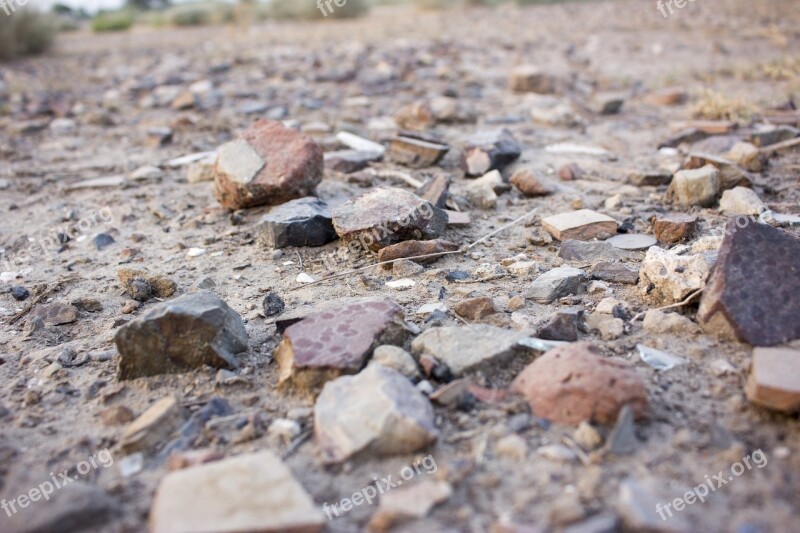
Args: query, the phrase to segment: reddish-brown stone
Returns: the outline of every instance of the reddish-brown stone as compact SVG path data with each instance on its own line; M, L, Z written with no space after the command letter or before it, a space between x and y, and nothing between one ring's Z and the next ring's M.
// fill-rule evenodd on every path
M459 302L454 306L454 311L461 317L474 321L482 319L497 312L492 298L485 296L466 299Z
M408 258L441 253L449 251L456 251L460 248L457 244L441 239L426 241L418 241L414 240L401 242L381 249L378 254L379 262ZM414 259L415 262L422 263L431 263L436 261L443 256L421 259Z
M654 223L653 229L659 241L666 243L676 243L681 242L690 237L694 230L697 220L697 216L679 213L674 213L657 217Z

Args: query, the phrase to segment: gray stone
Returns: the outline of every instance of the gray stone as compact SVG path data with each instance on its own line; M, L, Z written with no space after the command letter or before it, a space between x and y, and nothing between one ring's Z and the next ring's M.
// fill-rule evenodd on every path
M341 150L337 151L324 153L324 163L326 168L347 174L359 171L367 167L369 163L379 161L383 158L383 154L379 152L352 150Z
M407 351L400 347L389 345L382 345L375 349L370 364L379 364L395 370L412 380L419 378L419 370L413 357Z
M656 238L648 235L636 234L619 234L612 237L606 241L614 247L618 249L635 251L640 250L645 250L657 244Z
M691 531L692 529L683 517L673 508L669 515L664 509L664 519L657 510L664 508L665 504L670 503L670 499L659 494L655 488L663 484L656 480L648 481L640 481L632 479L627 479L621 483L617 509L623 519L625 526L635 531L645 531L657 533L671 533Z
M307 197L287 202L274 208L261 219L257 229L259 233L259 241L265 245L274 248L312 246L321 246L337 238L333 226L331 213L326 203L316 197Z
M611 262L616 262L620 260L626 255L607 241L592 241L566 240L561 245L558 256L566 260L584 263L592 263L600 261Z
M639 277L639 272L629 267L622 263L614 262L600 262L593 265L589 272L592 279L614 283L629 284L637 284Z
M692 170L684 170L677 172L674 176L667 193L668 199L672 200L685 207L696 206L708 207L715 203L720 186L719 170L711 164L704 167Z
M561 297L580 292L583 281L586 279L586 273L582 270L567 266L563 266L551 270L540 276L526 289L525 296L527 298L543 304L548 304Z

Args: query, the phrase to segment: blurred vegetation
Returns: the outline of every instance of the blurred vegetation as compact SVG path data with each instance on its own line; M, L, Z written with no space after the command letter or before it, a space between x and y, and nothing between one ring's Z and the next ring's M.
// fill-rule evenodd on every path
M56 19L53 15L44 13L28 8L18 8L13 14L8 16L4 14L0 15L0 60L7 60L21 56L41 53L49 49L53 43L57 28Z
M282 19L318 19L327 18L318 5L317 0L272 0L268 7L268 12L273 18ZM330 10L325 6L326 0L323 0L323 7L330 18L352 18L365 14L369 9L371 3L366 0L348 0L341 6L337 6L334 2L334 0L330 0Z
M124 31L132 27L135 21L135 11L128 9L123 9L114 11L101 11L91 20L91 27L94 32L109 32Z

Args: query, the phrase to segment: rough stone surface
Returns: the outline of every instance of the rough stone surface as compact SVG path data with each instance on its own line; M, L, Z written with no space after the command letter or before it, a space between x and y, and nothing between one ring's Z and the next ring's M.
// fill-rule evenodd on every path
M694 232L697 220L696 216L678 213L673 213L657 217L653 225L654 232L659 241L666 243L678 243L687 240Z
M728 216L743 215L757 216L769 208L766 205L752 189L744 187L733 187L735 188L724 191L720 200L719 205L723 212Z
M558 256L569 261L575 261L583 263L592 263L600 261L616 262L622 259L626 254L607 242L603 241L583 241L570 239L563 242L560 247Z
M605 239L616 234L618 226L617 222L612 218L602 214L586 209L551 216L542 220L542 227L546 230L556 239L561 241L572 240L589 241L595 239Z
M326 382L343 374L352 374L362 369L375 348L383 344L402 344L407 334L404 323L404 314L402 308L393 302L385 300L371 300L349 304L336 309L326 310L312 315L286 329L274 356L280 367L280 383L289 385L301 391L313 392Z
M649 333L659 334L670 333L697 333L700 329L698 325L688 318L677 313L669 313L656 309L651 309L646 312L643 322L643 328Z
M157 489L150 512L150 532L155 533L193 532L225 533L241 531L311 533L323 530L324 518L319 508L284 463L269 451L260 451L173 472L164 477Z
M551 270L537 278L526 290L525 297L533 300L539 303L548 304L559 298L571 294L575 294L580 291L584 280L586 279L586 274L583 270L567 266L563 266Z
M454 305L453 310L460 316L468 320L475 321L480 320L497 312L491 297L482 296L482 297L471 298L463 300Z
M691 531L692 529L684 517L672 508L672 517L664 511L665 520L658 512L658 508L662 508L671 501L657 492L658 480L641 481L633 479L627 479L620 484L620 490L617 507L619 513L623 519L624 525L634 531L646 531L656 533L675 533Z
M482 176L492 170L497 170L501 171L520 157L521 153L521 146L509 130L502 129L479 132L469 138L461 156L461 167L468 176Z
M685 207L696 206L710 206L715 203L720 186L719 170L711 164L698 169L678 171L674 176L667 193L668 198Z
M370 365L356 376L344 376L327 383L317 399L314 409L314 434L324 462L333 463L344 461L359 454L384 456L389 455L411 453L424 449L435 441L438 436L434 421L434 413L429 401L400 373L380 365Z
M692 293L704 287L709 274L709 265L703 254L679 256L658 247L653 247L648 250L639 273L639 285L643 294L647 294L659 301L668 304L676 303L682 301Z
M588 343L582 342L562 346L549 351L528 366L512 383L511 390L525 396L536 415L558 423L575 425L583 421L606 423L615 423L618 414L625 405L630 405L637 417L644 417L647 412L647 389L644 381L628 363L622 360L602 357L597 348Z
M144 315L121 327L115 334L115 341L120 357L117 376L122 380L168 373L179 373L207 365L218 368L236 368L237 364L234 354L244 351L248 346L247 332L240 316L218 297L205 291L183 295L171 301L159 304Z
M408 258L458 250L459 246L449 241L438 239L427 241L419 241L413 240L405 241L383 248L379 251L378 258L379 262ZM433 263L443 256L421 259L415 259L414 261L422 264Z
M326 203L314 197L308 197L290 201L274 208L262 218L258 226L259 239L264 245L274 248L312 246L321 246L335 239L336 235L332 222L332 215Z
M128 426L122 435L120 441L120 447L124 453L129 454L140 452L153 452L157 446L165 444L172 433L179 428L182 419L180 406L175 396L168 396L156 402Z
M79 309L73 305L56 302L36 308L31 314L32 319L41 319L45 326L55 326L64 325L76 322L79 316Z
M757 347L753 351L753 359L751 372L746 389L748 399L755 404L775 410L790 413L800 412L800 350L780 347L774 348Z
M800 257L800 240L783 231L764 224L751 222L743 228L738 227L735 219L731 219L726 226L726 234L720 249L715 269L706 286L698 313L699 320L704 330L758 346L770 346L784 343L800 337Z
M539 177L529 168L520 168L511 175L510 182L513 185L526 197L537 197L550 195L554 192L554 188L549 184Z
M592 279L613 283L630 284L637 284L639 277L639 271L629 267L622 263L602 262L598 262L588 271Z
M311 195L323 176L323 151L309 136L283 126L280 122L258 120L241 133L240 138L222 146L219 150L216 166L215 187L217 199L226 208L237 209L276 204Z
M398 371L406 377L413 380L419 378L419 370L413 357L407 351L400 347L389 345L382 345L375 349L372 357L371 364L379 364Z
M447 226L447 214L410 192L394 188L379 188L357 197L334 209L333 214L334 228L341 239L347 243L357 239L368 249L376 252L385 247L407 240L426 240L438 238Z
M498 193L508 189L508 184L504 181L500 172L496 170L492 170L483 176L468 183L464 188L463 192L472 205L478 208L486 210L497 208Z

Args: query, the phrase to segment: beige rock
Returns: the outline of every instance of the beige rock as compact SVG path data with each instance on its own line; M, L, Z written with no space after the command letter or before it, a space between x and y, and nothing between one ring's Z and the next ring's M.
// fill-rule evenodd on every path
M744 187L735 187L735 188L724 191L719 203L720 207L725 214L730 216L739 215L748 215L757 216L762 212L768 209L766 205L752 189Z
M127 427L121 438L120 446L123 452L127 455L139 452L150 452L160 444L164 444L169 437L179 426L182 420L181 411L176 397L170 396L162 399L155 403Z
M422 480L418 482L397 488L382 495L378 511L372 517L367 528L372 531L385 531L397 524L407 521L424 517L437 505L447 500L452 494L452 487L447 481Z
M772 409L789 413L800 412L800 351L794 349L782 347L767 348L763 347L756 347L753 351L753 360L751 373L746 388L747 397L752 403Z
M550 75L537 66L531 65L521 65L516 67L511 71L509 81L510 89L515 92L530 92L544 94L555 92L555 79Z
M614 218L586 209L551 216L542 220L542 227L546 230L556 239L562 241L571 239L585 241L596 239L605 239L616 234L618 225Z
M710 271L709 265L702 254L683 256L675 255L663 249L654 246L649 249L641 266L639 285L642 293L649 295L658 301L667 304L677 303L683 300L692 293L704 287Z
M686 207L697 205L706 207L714 204L720 187L719 170L711 164L698 169L678 171L674 176L667 193L668 199L676 202Z
M643 322L643 327L645 331L655 334L674 333L699 333L700 327L690 319L677 313L669 313L656 309L651 309L646 312Z

